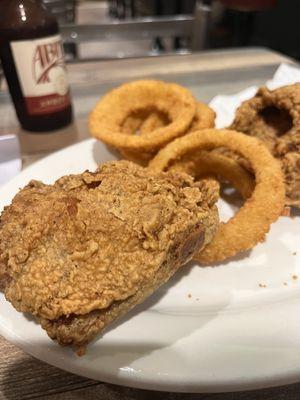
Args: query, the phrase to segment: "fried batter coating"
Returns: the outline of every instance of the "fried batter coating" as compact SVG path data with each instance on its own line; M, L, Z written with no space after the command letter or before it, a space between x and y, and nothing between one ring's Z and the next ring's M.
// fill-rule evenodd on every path
M186 88L174 83L166 83L162 81L148 80L139 80L124 84L109 92L96 104L89 117L89 127L92 135L106 144L120 150L130 150L146 152L157 150L175 138L185 133L192 121L196 111L197 102L191 93ZM122 128L127 118L134 114L135 118L140 113L149 115L152 111L158 111L165 116L170 123L166 126L161 127L143 135L128 135Z
M214 151L203 151L190 154L187 154L171 166L169 170L174 171L185 172L194 177L195 179L212 177L217 179L222 182L230 182L234 188L238 190L244 199L246 199L250 197L255 186L255 181L250 173L245 169L236 161L230 157L227 157Z
M178 268L192 258L195 252L211 240L218 224L218 217L215 203L217 199L217 186L212 182L195 183L187 174L155 173L127 161L105 163L96 171L62 177L51 186L33 180L16 195L11 205L5 208L0 221L0 280L5 288L5 296L17 310L34 314L51 337L61 344L72 344L80 352L90 340L112 320L121 315L148 296L159 286L169 279Z
M139 110L138 112L133 113L123 122L122 131L127 134L133 135L134 134L139 134L142 136L151 132L156 129L163 127L171 123L167 114L162 112L158 110L152 111Z
M300 83L285 86L275 90L271 91L265 87L260 88L257 93L253 98L242 103L236 113L235 119L230 128L247 134L248 135L257 137L263 141L275 157L279 159L285 176L286 196L286 205L288 205L300 208Z
M122 128L125 133L133 135L139 133L141 136L149 134L156 129L160 128L169 124L170 122L167 117L167 115L157 111L152 111L150 114L141 112L133 114L125 120ZM185 134L197 130L208 128L213 128L215 125L215 112L203 102L197 102L196 112L190 126ZM143 166L147 166L150 160L156 155L158 150L142 152L143 151L125 150L120 150L120 154L126 159Z
M235 215L225 223L221 223L213 241L194 258L202 264L208 265L228 259L243 251L247 251L263 240L270 228L271 223L275 222L283 211L285 198L285 191L282 171L279 163L271 154L264 144L256 138L251 138L241 133L229 130L206 129L193 132L175 140L162 149L149 164L149 168L159 171L169 170L172 166L185 157L189 158L190 154L196 154L202 151L212 150L221 147L225 147L232 151L236 152L249 161L255 173L255 186L251 195ZM221 164L217 163L208 165L214 169ZM239 174L238 180L243 175L241 170Z

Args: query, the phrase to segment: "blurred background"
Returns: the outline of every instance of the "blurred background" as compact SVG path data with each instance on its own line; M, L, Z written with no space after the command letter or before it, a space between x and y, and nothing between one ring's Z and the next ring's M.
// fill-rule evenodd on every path
M300 16L300 4L299 0L160 0L43 0L45 4L57 17L61 26L68 62L96 59L107 59L170 54L185 54L195 51L219 48L227 48L251 46L264 46L283 53L296 59L300 59L300 29L298 29Z

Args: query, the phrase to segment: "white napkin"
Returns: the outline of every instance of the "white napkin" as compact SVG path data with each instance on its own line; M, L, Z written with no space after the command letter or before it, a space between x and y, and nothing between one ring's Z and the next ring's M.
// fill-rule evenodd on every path
M257 86L253 86L233 95L218 95L211 100L210 105L215 111L217 115L216 120L216 127L221 128L225 127L231 124L234 118L235 112L237 108L243 101L248 99L254 96L258 88ZM275 73L272 79L266 82L265 85L270 89L275 89L285 85L294 84L292 83L300 82L300 69L294 66L286 64L281 64Z
M9 180L20 172L22 163L21 162L20 151L18 139L15 135L0 135L0 185L1 185Z

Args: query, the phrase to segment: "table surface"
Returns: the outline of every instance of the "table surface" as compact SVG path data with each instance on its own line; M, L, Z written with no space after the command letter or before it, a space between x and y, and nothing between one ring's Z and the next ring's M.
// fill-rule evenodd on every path
M73 124L65 129L48 134L31 134L20 129L8 95L5 89L0 94L0 135L10 133L18 134L22 153L23 168L44 156L56 150L89 137L87 122L88 113L101 95L111 88L125 81L133 79L150 77L178 82L188 87L198 99L207 102L217 94L230 94L252 85L261 85L271 77L280 63L293 61L277 53L261 48L250 48L245 50L214 51L185 56L174 56L145 59L137 59L82 63L69 65L69 79L71 84L75 118ZM30 356L0 337L0 399L56 399L60 400L79 399L92 399L125 400L129 399L204 400L261 400L288 400L300 398L300 383L287 386L256 391L220 394L183 394L156 392L133 389L98 382L74 375L46 364Z

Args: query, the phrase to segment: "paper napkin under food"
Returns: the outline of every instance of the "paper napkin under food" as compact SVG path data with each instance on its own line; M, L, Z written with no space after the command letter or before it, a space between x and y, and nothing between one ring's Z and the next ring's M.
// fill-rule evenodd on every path
M233 95L218 95L211 100L210 105L215 111L217 115L216 120L216 127L221 128L229 126L232 122L234 118L235 112L238 106L244 101L254 96L257 91L258 87L257 86L249 87L242 91ZM294 66L287 64L281 64L275 73L272 79L266 82L265 85L270 89L275 89L285 85L294 84L292 83L300 82L300 69Z

